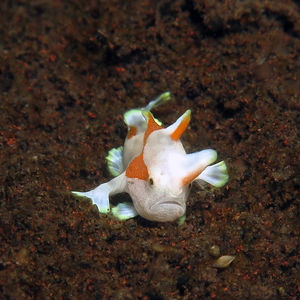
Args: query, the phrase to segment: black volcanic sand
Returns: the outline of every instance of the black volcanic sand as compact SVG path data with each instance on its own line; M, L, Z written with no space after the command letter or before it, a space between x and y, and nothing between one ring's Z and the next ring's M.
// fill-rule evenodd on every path
M18 0L1 2L0 41L0 160L1 164L0 177L0 299L296 299L300 296L299 203L299 139L298 135L300 86L300 7L298 1L199 1L187 0L169 1ZM220 160L225 158L231 178L222 189L203 189L194 185L188 201L186 222L180 227L175 223L153 223L138 217L121 223L110 215L100 215L89 199L77 199L70 194L70 190L87 190L111 179L106 167L105 157L110 148L122 145L127 132L121 115L128 109L143 106L150 100L170 89L173 98L169 105L156 109L154 114L166 124L171 124L189 107L192 111L192 121L182 139L187 151L192 152L211 147L218 151ZM222 270L212 267L216 259L208 253L212 245L220 246L221 255L232 255L236 258L230 266Z

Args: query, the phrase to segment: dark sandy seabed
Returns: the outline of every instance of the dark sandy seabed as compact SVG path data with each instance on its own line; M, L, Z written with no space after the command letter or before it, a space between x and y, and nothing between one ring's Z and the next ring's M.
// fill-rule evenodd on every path
M298 1L203 1L183 0L173 1L9 0L0 2L1 19L0 24L0 167L0 299L300 299L299 203L299 138L297 128L299 124L300 72L300 5ZM70 194L71 190L88 190L111 178L106 168L105 157L110 148L122 145L127 132L121 115L130 108L141 107L161 93L169 90L173 93L171 104L156 109L155 115L167 125L173 123L189 107L192 111L192 120L182 139L187 151L191 152L210 147L218 151L220 160L225 158L231 178L222 189L201 189L194 185L188 201L186 222L180 227L175 223L153 223L138 217L121 223L110 215L100 215L89 199L76 199ZM212 267L216 259L208 253L212 245L220 246L221 255L232 255L236 258L230 266L222 270Z

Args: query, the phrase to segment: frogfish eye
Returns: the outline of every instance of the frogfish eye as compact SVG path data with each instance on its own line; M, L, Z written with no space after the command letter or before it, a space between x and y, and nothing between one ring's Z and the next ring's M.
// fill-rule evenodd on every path
M153 185L154 183L152 178L150 178L149 181L150 185Z

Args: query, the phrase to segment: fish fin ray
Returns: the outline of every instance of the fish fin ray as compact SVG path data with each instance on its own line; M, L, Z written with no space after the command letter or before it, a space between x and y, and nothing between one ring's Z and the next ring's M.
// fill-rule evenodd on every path
M117 176L124 172L123 157L123 146L119 146L121 147L111 149L106 157L106 158L108 169L112 176L116 177Z
M147 106L143 109L151 111L152 109L164 104L171 100L171 93L168 91L163 93L155 99L149 102Z
M88 192L82 192L72 191L72 195L73 193L75 196L84 197L90 198L94 204L96 204L100 213L104 213L105 214L109 213L110 209L109 200L109 194L108 192L104 190L96 192L94 191L96 190L92 190Z
M132 203L126 202L122 202L124 203L119 203L118 205L112 208L112 214L117 218L120 220L126 220L132 218L133 218L138 215L138 214L134 207Z
M206 167L214 162L217 158L217 153L215 150L211 149L204 149L204 150L186 155L184 167L185 173L183 177L182 178L182 185L186 185L197 179L200 174L204 171Z
M204 181L214 186L215 187L220 187L224 186L227 182L229 178L227 169L226 165L224 161L219 162L219 163L206 167L202 173L196 178L197 181L200 180Z

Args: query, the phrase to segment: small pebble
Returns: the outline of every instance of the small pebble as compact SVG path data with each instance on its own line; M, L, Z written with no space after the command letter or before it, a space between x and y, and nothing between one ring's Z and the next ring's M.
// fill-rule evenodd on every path
M223 269L228 267L232 262L235 258L235 256L224 255L224 256L219 257L215 262L213 266L213 267Z
M285 287L280 287L279 286L278 291L281 296L285 296L286 292L284 288Z
M165 246L161 245L162 244L155 243L152 247L154 251L161 253L165 251Z
M220 255L220 250L219 246L215 245L214 245L210 247L209 250L209 254L214 257L219 257Z

